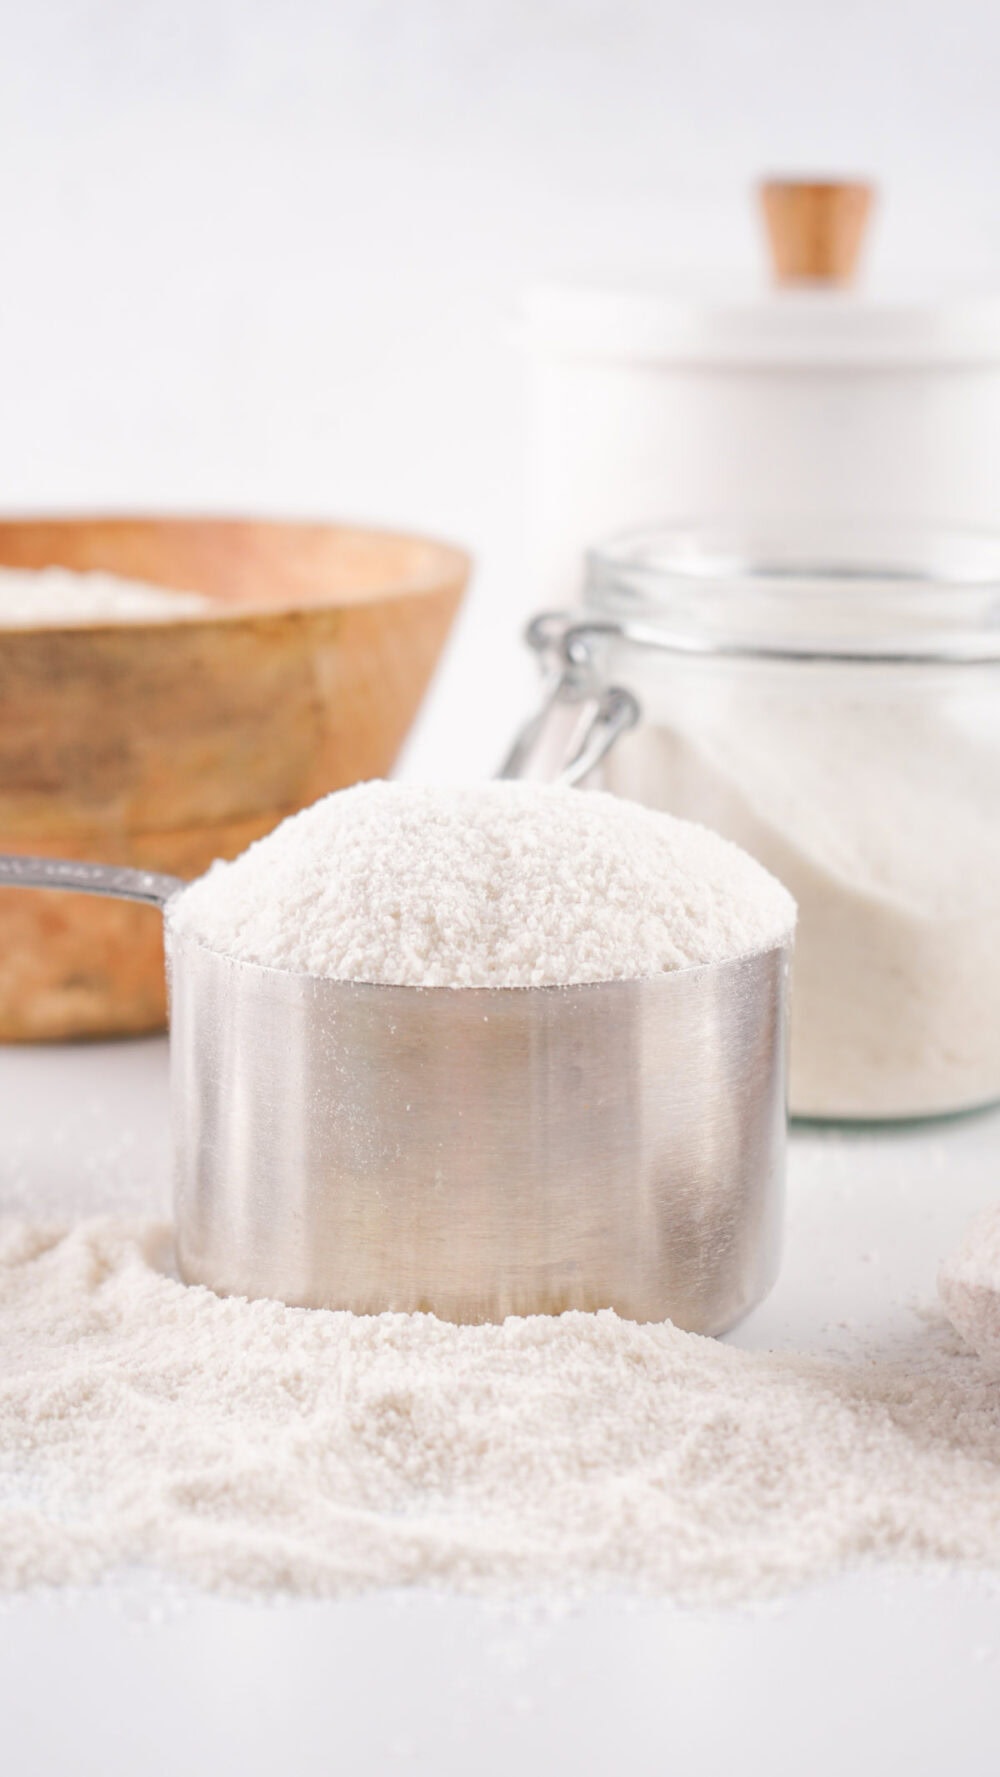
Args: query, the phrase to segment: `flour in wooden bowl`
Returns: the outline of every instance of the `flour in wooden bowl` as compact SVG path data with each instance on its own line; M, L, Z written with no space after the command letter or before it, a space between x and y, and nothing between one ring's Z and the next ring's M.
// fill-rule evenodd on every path
M0 566L0 628L69 627L92 624L149 622L199 615L211 610L211 602L200 594L171 589L101 571L76 571L54 566L30 570Z

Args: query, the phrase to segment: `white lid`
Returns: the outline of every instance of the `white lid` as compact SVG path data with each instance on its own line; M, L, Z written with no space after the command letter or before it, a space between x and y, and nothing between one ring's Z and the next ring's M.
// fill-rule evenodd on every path
M939 301L917 301L825 288L786 288L740 297L731 293L701 298L676 293L577 286L548 286L531 293L525 307L527 345L548 354L641 362L747 365L851 365L890 366L1000 363L1000 297L957 297Z

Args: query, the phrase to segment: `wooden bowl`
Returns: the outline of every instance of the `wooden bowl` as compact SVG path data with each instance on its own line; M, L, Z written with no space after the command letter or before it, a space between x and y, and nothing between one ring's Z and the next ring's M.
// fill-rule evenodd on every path
M209 597L215 610L165 620L0 629L0 851L122 862L193 878L218 857L233 857L289 813L342 786L389 772L431 678L467 581L469 560L458 550L424 538L315 524L140 518L0 521L0 566L101 570ZM57 893L0 890L0 1042L147 1032L165 1023L165 995L160 916L142 906Z

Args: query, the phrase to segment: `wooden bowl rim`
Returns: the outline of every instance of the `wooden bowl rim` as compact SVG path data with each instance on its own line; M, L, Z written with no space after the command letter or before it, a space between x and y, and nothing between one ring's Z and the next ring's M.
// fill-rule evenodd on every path
M136 618L88 617L38 624L0 625L1 639L80 633L116 635L251 622L261 624L289 617L350 610L368 610L398 599L435 596L463 591L473 568L471 553L458 545L422 532L336 520L242 514L73 511L0 515L0 539L9 531L102 529L107 527L238 531L250 529L331 533L377 547L380 542L423 549L428 558L421 568L366 592L311 598L279 597L271 604L238 599L226 603L209 593L200 592L214 607L200 612L158 613ZM101 572L141 581L144 575L94 563L69 572ZM66 565L55 561L18 565L0 561L0 574L8 565L29 573ZM161 580L146 582L180 593L196 590L190 586Z

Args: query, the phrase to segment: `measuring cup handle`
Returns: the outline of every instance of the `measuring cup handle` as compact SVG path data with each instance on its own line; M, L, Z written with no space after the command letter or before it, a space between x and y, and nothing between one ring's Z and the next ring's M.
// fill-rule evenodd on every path
M162 908L172 896L185 886L181 879L169 875L120 866L82 861L0 854L0 886L55 889L126 899Z

